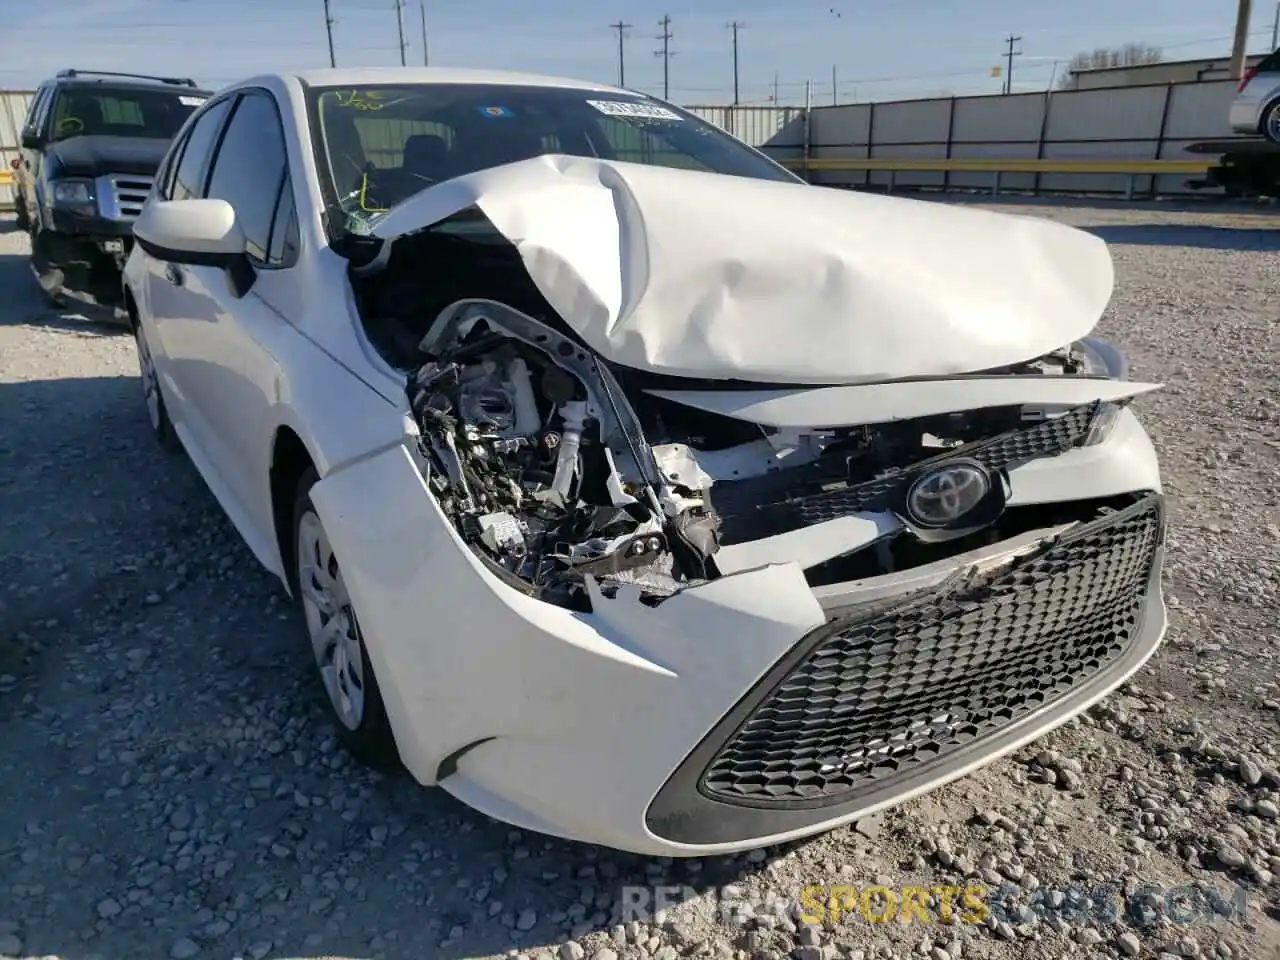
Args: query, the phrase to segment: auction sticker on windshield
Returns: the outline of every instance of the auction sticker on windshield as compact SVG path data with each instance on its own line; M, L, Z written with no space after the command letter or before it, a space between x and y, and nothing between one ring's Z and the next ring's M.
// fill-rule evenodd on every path
M180 103L184 106L198 106L206 102L206 98L200 97L180 96L179 99Z
M612 101L588 100L587 103L603 114L618 117L637 119L655 119L671 121L679 121L683 118L674 112L658 105L635 101Z

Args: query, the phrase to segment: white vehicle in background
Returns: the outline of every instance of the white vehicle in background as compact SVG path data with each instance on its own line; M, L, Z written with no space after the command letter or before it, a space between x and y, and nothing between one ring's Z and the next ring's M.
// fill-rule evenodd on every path
M1233 132L1253 136L1261 135L1275 143L1280 143L1280 51L1276 51L1264 58L1241 78L1236 95L1230 106L1229 119Z
M1110 299L1114 273L1105 243L1067 226L962 207L810 187L764 156L682 110L633 92L574 81L463 70L325 70L257 77L218 92L178 135L140 219L125 282L151 422L161 441L179 440L254 553L299 602L341 740L365 762L395 762L491 816L528 829L647 854L691 856L757 847L826 830L941 785L1055 728L1118 686L1155 651L1166 625L1160 587L1165 512L1155 451L1127 403L1154 386L1128 381L1122 356L1088 335Z

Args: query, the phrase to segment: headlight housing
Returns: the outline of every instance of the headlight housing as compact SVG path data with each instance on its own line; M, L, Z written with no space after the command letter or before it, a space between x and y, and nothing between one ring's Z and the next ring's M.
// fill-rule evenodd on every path
M1124 353L1108 342L1095 338L1085 338L1075 345L1085 369L1085 375L1126 381L1129 373L1129 362ZM1091 426L1084 442L1084 446L1096 445L1105 441L1118 421L1120 412L1129 401L1107 402L1102 404Z
M95 189L93 179L67 178L52 182L53 198L53 205L57 208L84 215L91 216L96 214L97 210Z

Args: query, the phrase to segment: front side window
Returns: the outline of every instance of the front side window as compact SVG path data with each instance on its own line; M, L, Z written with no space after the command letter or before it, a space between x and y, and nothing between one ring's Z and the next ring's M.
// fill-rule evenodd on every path
M287 156L281 121L274 103L269 94L252 92L242 96L229 122L213 162L206 197L225 200L231 205L246 239L246 251L251 258L261 263L268 263L272 228L283 181L287 172Z
M72 86L57 91L53 105L50 138L56 142L82 136L112 136L163 139L167 140L175 136L192 112L204 101L205 97L166 89L101 89L96 86Z
M186 138L186 144L180 155L171 189L171 198L175 200L199 198L202 194L210 158L232 100L226 99L212 104L195 121Z
M39 121L50 93L50 88L46 86L40 88L32 99L24 124L23 133L29 135L39 134L40 129Z
M783 182L799 182L795 176L716 127L688 113L636 94L529 86L474 84L417 84L359 88L313 88L309 94L316 153L331 220L341 223L352 217L366 219L431 185L457 176L550 153L691 169Z

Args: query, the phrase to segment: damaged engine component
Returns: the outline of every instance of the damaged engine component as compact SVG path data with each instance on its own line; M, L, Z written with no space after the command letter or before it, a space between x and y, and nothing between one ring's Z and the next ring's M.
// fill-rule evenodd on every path
M534 320L496 302L459 303L436 321L419 346L429 359L419 367L411 385L411 408L420 427L430 489L465 541L508 582L542 598L575 606L586 602L585 577L595 577L606 592L623 583L637 585L651 601L716 575L713 556L718 548L718 521L706 508L705 491L670 483L661 472L640 426L608 369L577 345Z

